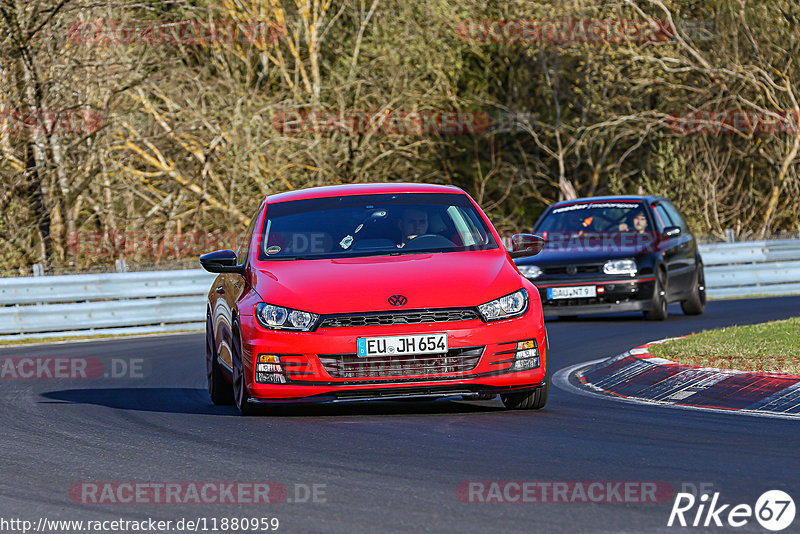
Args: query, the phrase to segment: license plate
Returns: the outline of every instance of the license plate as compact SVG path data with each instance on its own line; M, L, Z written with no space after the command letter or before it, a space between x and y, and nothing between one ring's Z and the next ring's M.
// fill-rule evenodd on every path
M572 287L550 288L547 289L548 300L549 299L587 298L596 297L597 293L596 286L576 286Z
M399 336L364 338L357 338L357 357L364 357L391 355L441 354L448 352L447 334L442 332L437 334L411 335Z

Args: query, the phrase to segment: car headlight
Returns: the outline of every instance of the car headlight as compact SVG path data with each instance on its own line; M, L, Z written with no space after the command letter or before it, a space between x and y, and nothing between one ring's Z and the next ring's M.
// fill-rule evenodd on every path
M503 319L521 315L526 311L528 302L528 294L524 288L513 293L478 306L478 309L485 321L489 321Z
M631 259L623 259L621 260L611 260L606 262L603 267L603 271L605 274L616 275L626 275L635 276L637 273L637 266L635 260Z
M310 331L316 324L319 315L311 313L287 308L264 303L259 303L256 307L256 317L260 325L265 328L284 330Z
M539 266L535 265L518 265L517 267L521 274L527 278L532 279L538 278L543 272Z

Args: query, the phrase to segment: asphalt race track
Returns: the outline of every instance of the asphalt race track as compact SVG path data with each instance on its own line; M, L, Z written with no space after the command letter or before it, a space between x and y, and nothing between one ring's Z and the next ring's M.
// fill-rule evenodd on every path
M106 373L125 371L109 360L143 365L130 376L74 380L2 379L0 508L4 518L40 519L159 519L243 517L278 517L281 532L676 532L666 526L673 499L660 504L624 503L469 503L458 500L457 487L465 481L666 481L678 492L683 484L711 484L723 503L752 505L763 491L782 488L800 504L800 421L634 405L579 395L553 387L547 408L539 412L507 412L498 401L394 402L292 407L264 417L241 418L233 407L214 407L205 390L204 335L192 334L0 349L0 357L76 357L101 359ZM553 370L619 353L648 341L712 328L791 317L800 311L800 297L709 302L705 316L686 318L674 304L665 323L644 322L638 315L548 321ZM278 482L288 489L287 501L275 504L83 504L70 499L70 489L75 483L104 482ZM318 484L318 502L304 502L305 488ZM738 532L763 531L754 519ZM798 531L799 518L788 531Z

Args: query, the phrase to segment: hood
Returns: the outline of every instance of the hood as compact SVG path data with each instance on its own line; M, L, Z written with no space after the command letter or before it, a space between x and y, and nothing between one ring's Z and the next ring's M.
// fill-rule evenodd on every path
M502 249L487 251L478 251L337 259L261 262L254 272L254 287L265 302L319 314L350 313L431 308L468 307L475 306L510 293L522 287L522 278ZM388 303L388 297L399 294L405 296L408 302L403 306L394 307Z

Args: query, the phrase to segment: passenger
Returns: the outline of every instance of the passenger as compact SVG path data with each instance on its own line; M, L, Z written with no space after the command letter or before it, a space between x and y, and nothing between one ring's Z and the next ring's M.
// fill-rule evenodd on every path
M571 216L570 221L569 232L574 236L581 237L586 234L591 233L596 231L593 225L594 216L588 216L584 213L577 212Z

